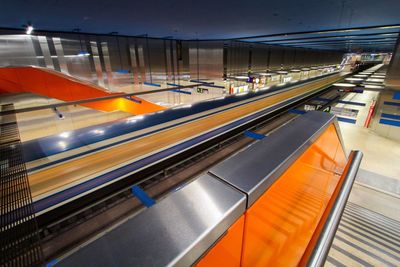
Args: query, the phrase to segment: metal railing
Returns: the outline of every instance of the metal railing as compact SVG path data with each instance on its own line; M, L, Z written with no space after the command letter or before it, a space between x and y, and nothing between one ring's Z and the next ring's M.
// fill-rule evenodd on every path
M355 179L363 156L363 153L359 151L351 151L348 162L342 175L343 182L342 182L336 198L330 210L324 225L321 230L319 236L308 260L306 266L313 267L319 267L324 265L341 219L343 213L349 196Z

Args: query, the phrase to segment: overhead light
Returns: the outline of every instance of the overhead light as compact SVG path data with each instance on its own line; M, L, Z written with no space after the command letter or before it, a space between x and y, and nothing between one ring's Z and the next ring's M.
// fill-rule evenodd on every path
M362 85L367 89L382 89L385 87L383 86L377 85L367 84Z
M365 79L361 78L355 78L349 77L351 78L347 78L344 80L351 81L362 81Z
M384 79L370 78L365 81L370 82L383 83L385 80Z
M333 86L344 87L355 87L355 85L354 84L346 83L334 83Z
M233 78L240 80L246 80L250 77L246 76L236 76Z
M275 75L273 73L269 73L265 72L266 73L260 72L262 73L257 73L258 75L263 76L270 76Z
M82 57L87 56L91 56L89 55L91 54L86 51L80 51L77 55L77 56Z
M28 24L26 28L26 34L29 35L31 34L34 29L33 26Z

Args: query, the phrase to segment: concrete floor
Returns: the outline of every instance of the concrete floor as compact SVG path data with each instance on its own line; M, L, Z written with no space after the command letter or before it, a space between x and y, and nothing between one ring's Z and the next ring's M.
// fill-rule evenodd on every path
M381 175L400 180L400 143L394 140L383 137L377 134L373 131L366 128L351 124L341 122L339 123L342 134L347 152L357 149L362 151L364 155L361 165L361 168Z

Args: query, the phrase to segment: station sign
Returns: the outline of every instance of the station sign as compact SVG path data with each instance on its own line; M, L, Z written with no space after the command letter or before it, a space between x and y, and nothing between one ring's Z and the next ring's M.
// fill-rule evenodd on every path
M307 111L311 111L320 109L322 106L322 105L309 104L305 104L304 106L304 110Z

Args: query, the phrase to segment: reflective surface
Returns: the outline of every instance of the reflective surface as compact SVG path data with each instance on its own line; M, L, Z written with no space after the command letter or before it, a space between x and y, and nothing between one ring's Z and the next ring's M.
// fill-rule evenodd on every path
M318 138L280 177L246 212L245 217L244 247L242 257L242 266L298 266L309 243L313 236L318 224L326 209L341 176L332 170L343 171L346 159L337 136L335 126L331 124ZM306 128L309 124L302 125ZM325 144L333 144L328 146Z
M182 41L176 40L133 37L109 36L102 36L74 33L47 33L47 35L15 35L13 31L6 35L7 30L3 30L0 39L0 66L37 66L50 68L105 87L110 90L119 90L125 86L138 85L144 82L155 83L161 83L170 82L179 84L190 79L215 79L221 82L224 78L243 74L247 75L257 71L277 70L316 65L339 64L342 58L342 53L277 46L264 44L253 44L236 41Z
M101 237L60 262L56 266L167 266L171 265L188 266L195 262L241 215L245 209L245 196L222 182L207 175L203 175L181 189L169 195L160 202Z
M319 112L308 112L295 120L276 131L247 149L236 154L211 169L210 172L220 178L233 185L248 195L248 208L263 194L303 151L308 148L319 134L333 121L335 115ZM335 147L338 144L334 143Z

